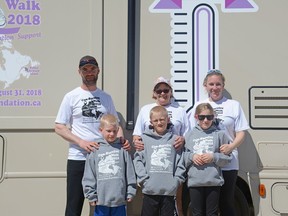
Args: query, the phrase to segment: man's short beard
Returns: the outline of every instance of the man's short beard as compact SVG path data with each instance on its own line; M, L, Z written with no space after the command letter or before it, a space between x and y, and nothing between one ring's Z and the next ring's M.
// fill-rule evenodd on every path
M94 86L96 85L97 80L96 76L93 80L89 80L89 81L85 79L85 76L84 78L83 76L82 81L87 87Z

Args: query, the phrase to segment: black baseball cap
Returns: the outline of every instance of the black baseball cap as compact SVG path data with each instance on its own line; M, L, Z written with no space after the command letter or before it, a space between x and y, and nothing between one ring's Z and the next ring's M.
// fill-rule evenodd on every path
M79 69L80 68L86 65L93 65L97 67L98 67L98 63L94 57L87 55L83 57L80 59L79 65Z

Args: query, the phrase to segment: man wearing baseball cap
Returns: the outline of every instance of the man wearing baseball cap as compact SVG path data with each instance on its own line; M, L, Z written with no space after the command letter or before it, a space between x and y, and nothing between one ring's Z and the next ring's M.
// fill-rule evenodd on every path
M97 82L100 71L97 60L93 57L88 55L80 58L78 72L82 80L82 84L66 94L63 99L58 112L55 122L55 132L64 139L69 142L69 151L67 165L67 196L65 216L80 216L81 214L84 200L84 196L82 186L82 180L85 164L87 154L100 147L94 140L102 136L98 130L101 117L105 114L112 114L118 117L113 101L110 95L103 91L97 88ZM121 126L117 135L119 137L123 137L123 131ZM127 139L124 145L124 149L129 149L130 145Z

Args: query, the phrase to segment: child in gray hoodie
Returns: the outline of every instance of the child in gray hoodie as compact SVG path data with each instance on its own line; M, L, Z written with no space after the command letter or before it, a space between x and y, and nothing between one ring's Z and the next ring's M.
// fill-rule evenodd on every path
M167 110L162 106L154 106L150 112L150 128L147 128L145 132L141 135L145 148L144 150L135 152L133 160L138 182L142 188L142 192L144 195L141 215L143 216L154 215L173 216L175 211L175 197L180 181L175 178L174 175L177 165L181 157L182 150L176 151L174 145L176 135L173 135L171 128L168 127L169 119Z
M99 149L94 151L89 154L86 161L84 175L82 181L83 188L85 197L88 199L91 206L95 206L94 216L103 215L126 216L126 201L131 202L136 193L136 177L131 156L127 151L122 148L122 144L117 136L119 125L117 118L113 115L107 114L101 118L99 129L103 137L102 139L97 139L96 142L100 145Z
M229 143L229 140L223 131L218 130L213 122L214 118L214 111L212 107L209 103L201 103L196 108L195 115L198 125L185 135L185 151L178 166L183 168L181 169L177 169L177 173L175 175L180 178L183 178L183 170L187 169L188 175L187 185L189 189L190 199L190 207L193 216L202 216L207 215L218 216L218 204L220 192L220 187L224 184L224 180L222 176L222 172L220 167L224 166L232 160L232 156L220 153L220 145Z

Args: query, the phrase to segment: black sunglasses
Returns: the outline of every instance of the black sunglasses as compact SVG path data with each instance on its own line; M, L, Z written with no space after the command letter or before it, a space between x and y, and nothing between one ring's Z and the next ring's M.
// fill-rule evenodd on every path
M214 119L214 115L198 115L198 119L201 121L205 119L206 118L208 118L206 119L210 121Z
M161 94L162 92L166 94L171 90L169 89L159 89L154 91L158 94Z

